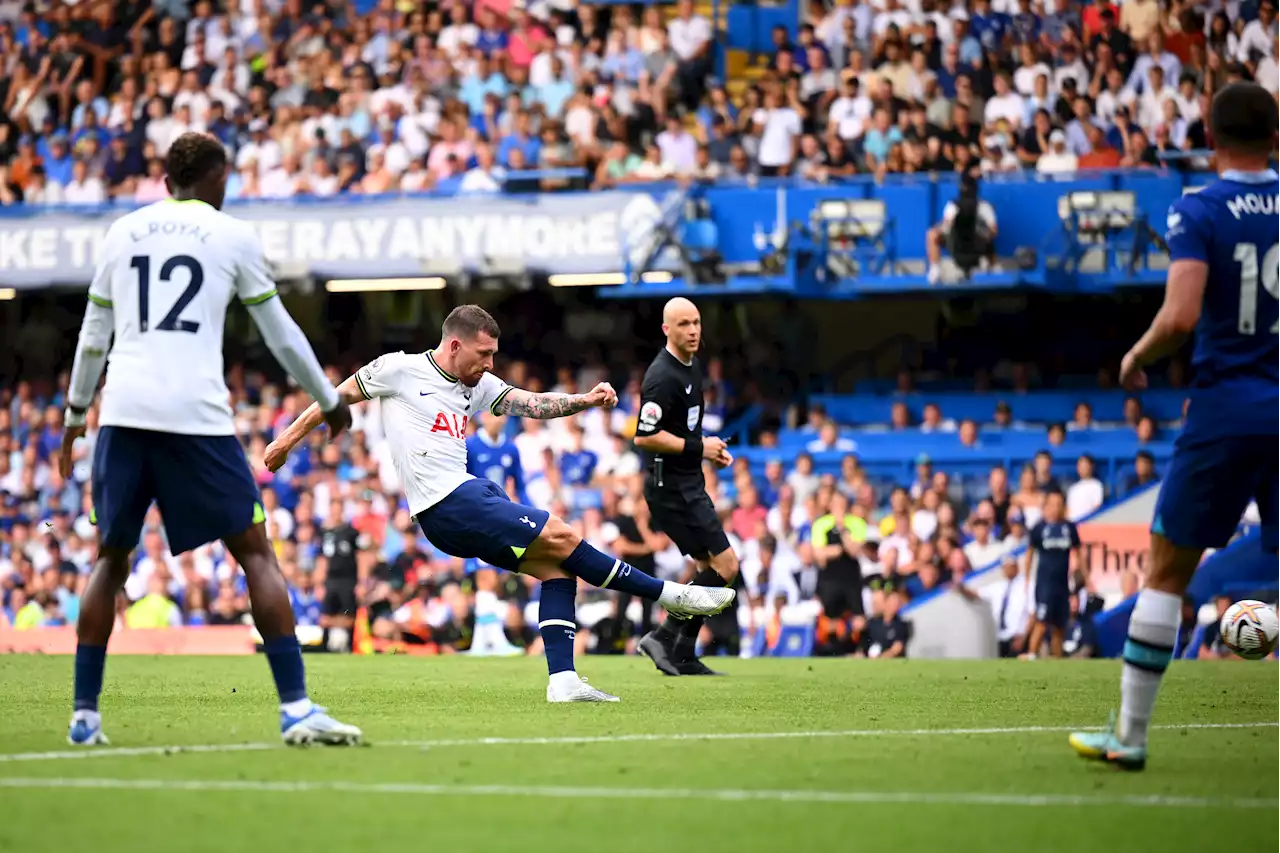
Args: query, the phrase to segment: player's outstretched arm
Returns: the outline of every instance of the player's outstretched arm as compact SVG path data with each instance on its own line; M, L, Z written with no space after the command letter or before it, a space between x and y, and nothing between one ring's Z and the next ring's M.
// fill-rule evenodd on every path
M324 414L317 403L313 403L269 444L264 454L264 462L270 471L275 472L283 465L289 454L299 442L324 420ZM336 393L342 403L348 406L367 399L353 374L337 386Z
M523 389L511 388L502 393L492 407L493 411L499 414L538 419L553 419L572 415L595 407L612 408L617 405L617 394L609 383L601 382L587 394L535 393Z
M320 406L322 411L327 412L339 404L339 395L330 383L304 334L276 296L247 305L249 313L262 335L265 342L278 361L298 383Z

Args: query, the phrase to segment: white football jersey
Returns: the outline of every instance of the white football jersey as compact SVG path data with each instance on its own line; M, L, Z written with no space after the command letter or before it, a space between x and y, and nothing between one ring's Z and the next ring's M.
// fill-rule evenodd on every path
M226 311L233 296L248 305L261 303L277 295L259 239L251 223L240 221L200 201L165 200L119 217L109 228L89 291L89 301L113 309L114 335L101 402L100 424L194 435L235 435L224 374L223 341Z
M381 398L383 424L394 467L407 497L411 514L415 515L439 502L463 483L474 478L467 471L467 426L473 415L492 410L512 388L493 374L486 373L473 389L437 365L431 353L411 354L397 352L381 356L356 372L356 381L366 399Z

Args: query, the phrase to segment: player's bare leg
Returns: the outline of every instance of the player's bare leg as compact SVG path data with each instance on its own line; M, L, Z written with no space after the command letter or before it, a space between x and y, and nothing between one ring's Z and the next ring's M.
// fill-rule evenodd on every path
M263 523L256 523L241 533L223 540L245 573L254 623L263 638L264 647L280 699L282 736L289 745L306 745L313 743L336 745L358 744L363 736L358 728L338 722L309 700L305 684L305 669L295 631L295 622L286 583L277 563Z
M77 644L74 681L74 712L68 739L72 744L89 746L109 743L101 728L101 718L98 707L105 667L106 649L115 621L117 597L127 581L130 571L129 550L102 546L81 600L81 608L77 624Z
M696 656L697 643L705 621L705 617L669 613L662 626L644 637L639 644L640 651L650 658L658 670L669 675L717 675ZM731 547L698 563L698 569L692 581L695 585L713 587L730 587L736 579L739 571L739 560Z
M1026 650L1027 656L1034 658L1042 653L1044 637L1046 629L1045 623L1037 619L1033 624L1029 635Z
M1128 637L1123 651L1122 700L1118 722L1113 732L1073 734L1070 739L1072 746L1084 757L1106 760L1127 769L1141 769L1145 766L1147 733L1162 677L1171 660L1181 619L1182 598L1201 560L1204 548L1176 546L1161 534L1153 533L1151 537L1151 566L1146 586L1140 594L1130 618Z
M1050 653L1051 657L1060 659L1064 657L1064 629L1055 626L1049 629L1050 649Z

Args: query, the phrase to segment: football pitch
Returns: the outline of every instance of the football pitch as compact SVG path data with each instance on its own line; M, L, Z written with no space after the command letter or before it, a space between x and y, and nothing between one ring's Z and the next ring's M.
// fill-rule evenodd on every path
M668 679L637 657L580 660L582 672L624 701L610 705L547 705L542 660L308 657L312 697L366 732L364 748L289 750L279 744L274 695L265 659L112 657L102 707L111 747L77 752L64 744L73 664L70 657L0 656L0 850L43 851L427 849L453 851L770 851L1107 850L1152 851L1217 849L1225 838L1273 839L1278 815L1277 669L1272 663L1175 663L1165 681L1146 773L1129 774L1078 759L1066 744L1069 730L1101 725L1118 700L1118 662L720 660L726 678Z

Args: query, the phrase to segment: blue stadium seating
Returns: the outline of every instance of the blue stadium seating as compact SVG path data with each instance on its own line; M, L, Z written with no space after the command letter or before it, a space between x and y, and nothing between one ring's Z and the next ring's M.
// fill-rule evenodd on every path
M773 647L769 649L769 655L777 657L811 657L815 642L816 632L814 625L785 625L781 629L776 642Z
M945 417L957 420L972 419L982 424L991 422L997 403L1003 401L1010 405L1015 421L1042 424L1070 421L1077 403L1086 402L1091 406L1095 421L1119 422L1123 420L1124 401L1129 395L1122 392L1095 390L1071 391L1035 391L1019 394L1012 392L970 393L923 393L887 396L853 395L815 395L810 402L821 404L831 418L844 425L886 424L890 422L892 405L897 402L905 402L915 419L919 419L926 403L936 403ZM1146 413L1161 422L1181 420L1186 391L1166 389L1146 391L1138 396Z

